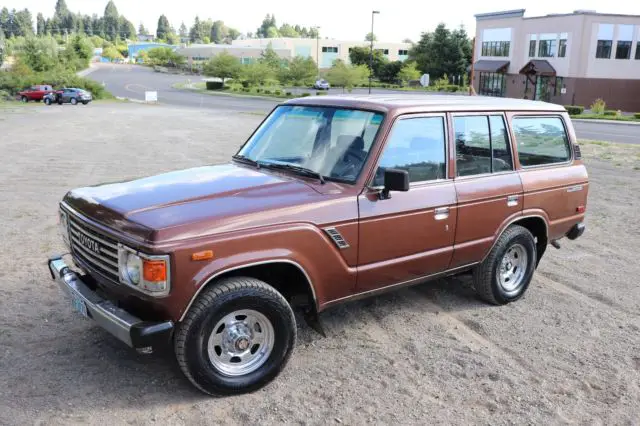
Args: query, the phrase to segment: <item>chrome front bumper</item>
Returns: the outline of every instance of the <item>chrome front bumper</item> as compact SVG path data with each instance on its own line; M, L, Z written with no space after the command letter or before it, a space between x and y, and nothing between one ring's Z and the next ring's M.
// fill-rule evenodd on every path
M47 263L52 277L67 295L81 299L86 307L87 315L104 329L129 346L144 352L151 352L153 347L160 344L165 344L170 340L174 327L172 321L156 322L143 321L117 306L110 301L102 298L87 286L80 276L69 267L61 257L51 257Z

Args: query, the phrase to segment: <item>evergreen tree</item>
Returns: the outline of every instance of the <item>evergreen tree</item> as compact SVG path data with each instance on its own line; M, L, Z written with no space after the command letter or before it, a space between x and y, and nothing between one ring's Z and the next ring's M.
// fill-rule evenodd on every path
M37 18L37 36L41 36L45 35L46 29L46 22L42 14L43 13L38 13Z
M158 39L162 39L165 40L167 39L167 35L171 32L171 27L168 18L163 14L158 19L156 35Z
M106 38L113 41L118 37L120 29L120 23L118 11L113 1L114 0L110 0L107 4L105 10L103 20L103 27Z
M228 34L228 30L223 21L219 20L213 23L210 34L210 40L214 43L218 44L222 44L226 39Z

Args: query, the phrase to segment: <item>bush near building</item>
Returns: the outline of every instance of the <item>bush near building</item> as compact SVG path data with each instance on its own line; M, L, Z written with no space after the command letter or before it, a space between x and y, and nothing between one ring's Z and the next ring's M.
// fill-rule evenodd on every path
M583 113L585 108L583 106L569 105L567 106L565 106L565 108L570 115L579 115Z

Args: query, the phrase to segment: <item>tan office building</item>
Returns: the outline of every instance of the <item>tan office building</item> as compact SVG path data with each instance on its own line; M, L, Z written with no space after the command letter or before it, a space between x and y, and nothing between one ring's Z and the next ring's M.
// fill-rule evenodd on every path
M576 11L570 14L555 14L538 17L524 17L524 9L481 14L476 15L476 29L473 85L478 94L544 100L565 105L575 104L588 107L596 98L603 98L610 108L626 111L640 111L640 16L601 14L591 11Z

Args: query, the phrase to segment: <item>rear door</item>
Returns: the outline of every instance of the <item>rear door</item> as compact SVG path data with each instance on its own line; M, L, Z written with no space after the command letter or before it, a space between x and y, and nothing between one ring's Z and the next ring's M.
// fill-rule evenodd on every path
M446 270L451 260L456 222L456 196L453 181L447 177L447 136L445 114L440 114L399 117L394 124L381 154L373 181L358 198L360 217L360 234L358 264L358 291L368 291L414 280ZM378 196L386 167L409 171L410 187L409 192L391 192L391 198L382 200Z
M455 185L458 201L458 220L451 269L481 261L492 245L502 224L511 219L521 215L523 190L520 177L515 169L510 138L504 114L497 113L472 113L452 114L451 118L455 145Z

